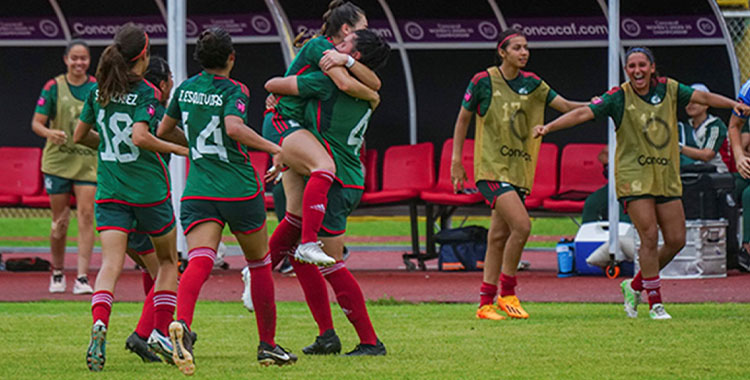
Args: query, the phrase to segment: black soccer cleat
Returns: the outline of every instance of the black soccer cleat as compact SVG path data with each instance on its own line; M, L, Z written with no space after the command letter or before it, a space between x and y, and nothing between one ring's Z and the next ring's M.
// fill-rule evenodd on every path
M315 342L308 346L302 349L303 353L307 355L320 355L339 354L341 351L341 343L339 338L333 329L330 329L325 331L322 335L316 337Z
M386 349L383 343L378 339L375 345L365 344L358 344L355 349L345 354L345 356L383 356L387 354Z
M142 361L147 363L154 362L163 362L149 347L146 341L139 336L134 331L127 339L125 348L139 356L142 360Z
M280 366L294 364L297 360L297 356L287 351L278 344L274 347L271 347L271 345L261 341L259 345L257 357L259 364L265 366L276 365Z

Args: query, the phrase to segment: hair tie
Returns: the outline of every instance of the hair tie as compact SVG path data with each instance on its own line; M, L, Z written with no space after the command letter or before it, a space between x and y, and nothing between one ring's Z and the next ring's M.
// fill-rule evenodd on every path
M652 63L656 62L651 52L641 47L634 47L629 49L626 53L626 58L633 54L634 53L642 53L647 56L647 57L651 63Z
M502 40L500 42L498 45L498 47L502 47L505 42L514 37L520 36L520 34L518 33L513 33L507 36Z
M143 48L141 52L130 60L132 62L137 60L144 56L148 48L149 44L149 38L147 33L145 31L144 33L145 39L145 43Z

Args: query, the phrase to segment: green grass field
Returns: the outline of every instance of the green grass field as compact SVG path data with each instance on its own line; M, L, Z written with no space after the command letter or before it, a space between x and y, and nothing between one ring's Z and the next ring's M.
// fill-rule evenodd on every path
M384 242L378 242L377 245L410 245L409 237L410 229L408 217L404 216L394 217L350 217L347 227L347 235L353 238L364 236L389 236L394 238ZM49 234L50 222L48 218L35 217L37 218L0 218L0 246L20 247L24 246L37 247L47 247ZM574 236L578 227L568 218L560 217L556 218L532 218L532 235ZM480 225L489 228L489 217L470 217L466 220L465 225ZM532 241L527 244L528 247L554 247L556 243L552 241L544 241L536 242ZM275 215L270 213L267 220L269 233L278 225ZM71 219L68 236L73 237L77 236L77 228L76 219ZM422 218L419 223L420 236L425 237L425 224ZM452 219L455 226L462 222L463 217L456 217ZM351 242L351 245L371 245L374 243L363 243ZM69 239L68 246L76 246L75 242ZM227 227L223 232L227 236L231 235ZM228 244L237 244L232 241Z
M750 351L750 304L670 304L669 311L675 318L670 321L650 321L645 314L636 320L626 319L617 304L560 304L526 303L531 318L527 320L486 321L474 319L475 306L467 304L400 304L385 300L368 304L375 327L388 350L387 357L302 357L300 348L312 342L317 330L304 303L278 303L277 342L301 356L295 366L260 368L255 359L257 339L254 317L235 302L199 302L193 327L200 336L195 349L197 369L195 379L261 378L308 379L592 379L747 379L747 356ZM124 350L124 341L134 327L140 311L140 303L117 303L114 307L108 336L107 361L103 373L90 375L85 362L91 319L88 302L0 303L0 379L161 379L182 377L177 369L163 364L144 364L134 355ZM346 350L352 349L357 342L355 332L334 304L334 321Z

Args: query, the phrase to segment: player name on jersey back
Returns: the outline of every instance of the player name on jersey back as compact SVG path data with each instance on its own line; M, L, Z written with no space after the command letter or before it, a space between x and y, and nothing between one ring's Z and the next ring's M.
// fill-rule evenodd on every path
M198 105L221 107L223 104L223 100L221 95L215 94L208 94L200 92L191 91L187 90L180 90L178 101L182 103L188 103Z

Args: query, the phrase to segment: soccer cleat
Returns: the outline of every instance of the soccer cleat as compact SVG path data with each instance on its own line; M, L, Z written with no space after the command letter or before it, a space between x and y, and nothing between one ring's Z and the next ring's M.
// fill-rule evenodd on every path
M85 275L80 277L78 277L74 283L73 294L77 295L86 294L92 294L93 290L91 286L88 281L88 279Z
M365 344L358 344L355 349L345 354L345 356L384 356L387 352L385 347L383 343L378 339L375 345Z
M173 351L173 358L174 362L183 374L187 375L191 375L195 372L195 368L192 345L193 341L193 337L184 321L181 320L172 322L169 326L169 331L170 339L174 348Z
M502 297L498 297L497 301L498 303L498 307L504 311L509 317L517 319L527 319L530 315L521 307L519 299L514 295L509 295Z
M641 293L637 291L632 288L632 279L628 279L621 282L621 290L623 295L624 301L624 310L629 318L637 318L638 314L637 309L638 304L641 302Z
M154 352L160 355L167 363L171 364L175 364L173 358L173 347L172 343L168 337L163 335L158 329L154 329L148 339L147 343L150 349Z
M318 355L339 354L341 350L341 343L339 338L333 329L330 329L325 331L322 335L316 337L315 342L308 346L302 349L303 353L307 355Z
M87 365L90 371L97 372L102 371L106 358L106 335L107 329L103 322L97 319L92 328L90 342L87 350L86 357Z
M64 274L61 272L53 272L53 274L50 278L49 293L64 293L66 289L66 280Z
M297 356L286 350L277 344L275 347L271 347L271 345L261 341L259 345L257 357L259 364L265 366L276 365L280 366L294 364L297 360Z
M143 360L141 361L149 363L152 362L163 362L149 347L146 341L139 336L134 331L127 339L125 348L139 356Z
M290 261L289 256L285 256L278 270L280 273L289 276L294 276L294 269Z
M336 261L322 250L322 242L310 242L308 243L300 244L295 251L294 258L300 262L313 264L317 266L332 266Z
M242 279L244 284L244 288L243 293L241 298L243 303L244 307L251 312L255 311L254 310L254 305L252 299L251 293L251 289L250 274L249 267L246 266L242 271Z
M665 310L665 309L663 305L664 304L658 303L652 306L649 313L651 319L656 320L668 320L672 318Z
M482 306L477 309L476 316L478 319L499 320L503 320L507 318L497 313L497 307L491 304L487 304Z

